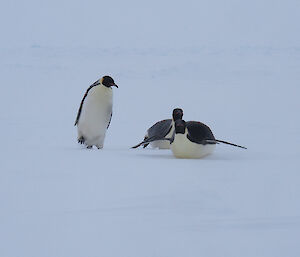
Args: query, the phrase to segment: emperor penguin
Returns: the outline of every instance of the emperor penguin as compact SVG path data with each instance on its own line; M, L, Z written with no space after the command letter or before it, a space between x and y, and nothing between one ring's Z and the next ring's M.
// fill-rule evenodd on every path
M78 136L78 143L83 144L87 146L87 148L91 148L95 145L98 149L102 149L103 147L106 131L110 124L112 116L113 96L113 92L112 87L118 87L110 76L105 76L95 82L89 87L84 95L79 108L74 126L78 125L77 126Z
M177 109L174 109L172 115L172 119L168 119L162 120L157 122L147 130L146 134L143 141L140 143L132 147L132 148L136 148L142 145L145 149L149 144L154 148L165 149L170 149L170 142L167 140L159 140L162 139L167 138L171 138L174 132L174 122L178 119L182 119L183 115L183 110L179 108L175 108ZM149 141L149 143L146 142Z
M202 158L208 155L213 153L217 144L221 143L226 144L245 149L247 149L246 147L231 143L226 141L215 139L215 138L211 130L206 124L196 121L187 121L182 120L183 113L182 109L177 108L173 110L173 116L172 127L173 133L164 133L168 136L162 137L161 134L152 136L144 139L144 141L137 145L131 148L138 147L142 145L147 145L152 142L157 140L160 141L166 141L169 143L169 147L172 151L173 155L178 158L188 158L193 159ZM175 110L180 110L180 112L176 116L177 111Z
M186 122L181 119L175 120L175 131L173 136L170 140L171 144L171 148L173 155L177 158L195 159L202 158L214 152L217 143L222 143L245 149L248 149L242 146L231 143L221 140L217 140L208 126L200 122L192 121Z

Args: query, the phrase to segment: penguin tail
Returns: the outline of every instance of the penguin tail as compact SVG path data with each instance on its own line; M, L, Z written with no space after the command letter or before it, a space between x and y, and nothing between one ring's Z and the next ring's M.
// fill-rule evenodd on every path
M244 149L248 149L246 147L232 143L226 141L220 140L214 139L216 140L204 140L208 143L221 143L237 147Z

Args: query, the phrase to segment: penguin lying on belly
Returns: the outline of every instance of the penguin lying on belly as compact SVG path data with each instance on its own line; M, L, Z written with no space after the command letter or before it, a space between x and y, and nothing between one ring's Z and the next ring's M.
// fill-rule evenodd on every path
M214 136L209 127L204 124L200 122L192 121L186 122L181 119L175 122L175 132L173 136L170 140L171 144L171 149L173 153L176 158L189 158L194 159L201 158L213 153L215 149L216 144L222 143L245 149L248 148L221 140L217 140Z
M172 119L168 119L159 121L149 128L147 131L143 141L140 143L132 147L132 148L136 148L142 145L145 149L149 144L154 148L165 149L170 149L170 143L169 141L164 139L165 138L171 138L174 132L174 122L178 119L182 119L183 115L183 110L179 108L175 108L177 109L174 109L172 115ZM145 142L149 141L149 143Z
M164 137L159 139L160 140L165 140L170 142L170 147L175 157L180 158L201 158L212 153L215 149L216 144L222 143L245 149L248 149L242 146L231 143L226 141L215 139L213 134L209 127L201 122L191 121L186 122L180 118L179 118L174 121L174 130L173 134L171 138ZM147 144L158 139L152 138L148 138L135 147Z

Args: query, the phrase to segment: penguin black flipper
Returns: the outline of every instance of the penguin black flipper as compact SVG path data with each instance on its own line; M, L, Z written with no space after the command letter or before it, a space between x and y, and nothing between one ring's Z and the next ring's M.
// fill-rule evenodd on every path
M147 143L143 145L143 148L145 148L150 144L148 143ZM144 142L147 138L148 140L148 136L145 136L144 138Z
M206 139L207 143L215 143L213 142L217 143L221 143L226 144L237 147L244 149L248 149L246 147L232 143L226 141L220 140L214 139L216 140L207 140Z
M153 138L149 138L143 139L145 140L136 145L130 148L137 148L142 145L144 146L144 149L149 143L159 140L166 140L171 142L174 140L171 138L164 138L163 136L163 138L155 136L151 137Z
M130 148L137 148L142 145L144 146L144 148L150 143L157 140L161 140L165 139L160 137L154 136L153 137L149 138L151 137L145 137L143 141L136 145Z
M108 129L110 125L112 117L112 111L111 113L109 123L108 122L107 129Z
M208 126L200 122L194 121L189 121L185 123L187 124L186 125L188 132L187 138L192 142L199 144L204 144L202 145L209 144L216 144L214 135Z
M98 85L99 84L97 80L96 82L95 82L89 87L84 95L79 108L75 122L74 126L76 126L78 123L81 113L82 109L85 99L87 96L89 92L93 87Z
M144 145L148 143L144 141L142 141L142 142L130 148L134 149L140 147L142 145ZM144 148L145 148L145 147L144 146Z
M167 120L162 120L156 123L147 130L147 135L142 142L132 147L133 148L137 148L142 145L145 149L148 145L148 144L154 141L160 140L164 140L164 137L171 131L172 127L172 119L165 119Z
M247 149L246 147L225 141L216 139L208 126L200 122L190 121L185 123L187 124L186 125L188 130L188 134L187 136L189 140L195 143L206 145L207 144L216 144L221 143L226 144L245 149Z

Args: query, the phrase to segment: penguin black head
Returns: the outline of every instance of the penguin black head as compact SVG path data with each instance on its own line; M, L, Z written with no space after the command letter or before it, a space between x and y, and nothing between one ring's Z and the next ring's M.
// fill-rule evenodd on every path
M175 133L178 134L184 134L185 132L186 126L186 122L184 120L180 119L179 119L175 121Z
M173 112L172 116L174 121L179 120L177 119L182 119L183 115L183 110L179 108L177 108L173 110Z
M101 83L101 84L108 88L114 86L118 88L118 87L115 83L113 79L109 76L104 76L103 78L102 76Z

